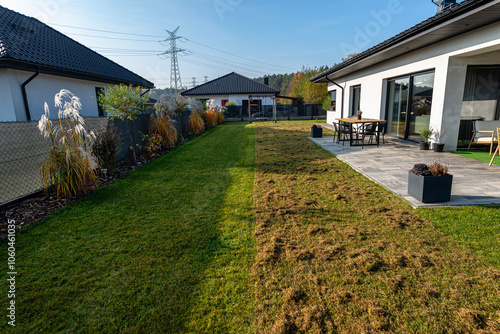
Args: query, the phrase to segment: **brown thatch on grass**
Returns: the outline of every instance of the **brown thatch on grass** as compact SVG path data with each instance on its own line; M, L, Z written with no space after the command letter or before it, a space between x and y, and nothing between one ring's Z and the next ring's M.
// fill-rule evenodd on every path
M492 333L498 332L500 301L500 271L481 262L474 254L441 233L428 221L415 214L413 210L399 199L372 182L361 177L349 167L307 139L310 134L310 124L293 122L255 124L256 142L256 171L254 201L256 220L255 232L257 255L253 270L255 277L256 316L254 325L258 333L373 333L377 332L430 333L442 332L457 333L477 332Z

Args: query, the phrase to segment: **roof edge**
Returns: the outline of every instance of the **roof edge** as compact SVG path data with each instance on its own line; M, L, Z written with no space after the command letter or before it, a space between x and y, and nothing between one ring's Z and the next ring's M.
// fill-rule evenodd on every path
M472 8L480 7L496 0L466 0L461 3L452 6L439 13L388 39L360 53L354 57L335 65L323 72L311 78L309 82L317 83L331 74L348 67L360 61L378 53L390 47L392 47L416 35L426 31L438 25L446 22L465 13ZM394 38L394 42L390 40ZM429 21L428 24L424 22Z

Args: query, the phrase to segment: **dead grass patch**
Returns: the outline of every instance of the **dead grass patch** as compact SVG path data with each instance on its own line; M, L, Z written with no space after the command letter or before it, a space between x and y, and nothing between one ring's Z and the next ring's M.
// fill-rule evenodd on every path
M435 333L441 332L454 333L480 332L493 333L498 329L500 304L500 272L482 262L470 251L460 246L434 228L433 224L417 215L410 207L388 192L366 179L307 139L310 123L304 122L256 123L256 171L254 201L256 220L257 255L254 268L257 311L254 324L258 333L371 333L378 332Z

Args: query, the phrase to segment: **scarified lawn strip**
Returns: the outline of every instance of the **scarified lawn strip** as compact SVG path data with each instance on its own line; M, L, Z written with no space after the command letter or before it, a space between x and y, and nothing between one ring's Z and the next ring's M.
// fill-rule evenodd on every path
M436 229L432 223L416 214L410 207L381 187L366 179L307 139L310 124L297 122L256 123L256 169L254 205L256 216L257 253L253 271L256 281L256 313L255 326L258 333L357 333L380 332L423 333L459 333L483 331L488 334L500 331L500 270L483 262L470 250Z

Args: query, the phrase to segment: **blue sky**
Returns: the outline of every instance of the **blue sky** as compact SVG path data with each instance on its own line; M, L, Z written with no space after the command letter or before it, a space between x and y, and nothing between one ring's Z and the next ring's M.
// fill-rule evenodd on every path
M436 6L429 0L370 0L348 1L330 0L290 1L238 0L100 0L0 0L0 5L36 18L153 82L160 88L168 87L170 82L170 59L156 55L169 48L158 42L169 37L164 29L173 30L180 25L178 35L185 38L178 40L178 47L188 50L191 54L178 57L183 85L191 88L194 76L197 83L203 82L206 76L210 80L234 71L250 77L257 77L267 74L297 72L303 65L312 67L324 65L333 66L349 53L362 51L422 21L436 13Z

